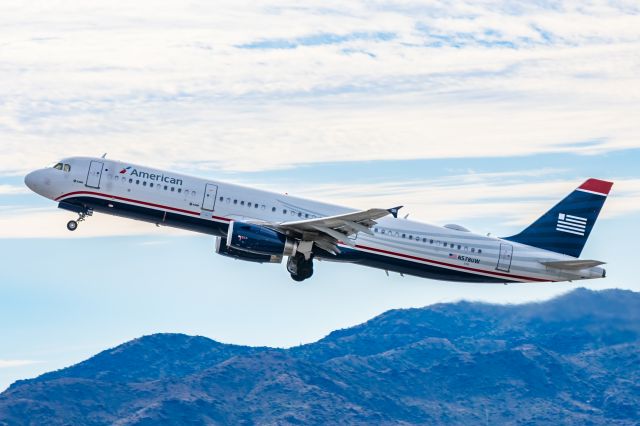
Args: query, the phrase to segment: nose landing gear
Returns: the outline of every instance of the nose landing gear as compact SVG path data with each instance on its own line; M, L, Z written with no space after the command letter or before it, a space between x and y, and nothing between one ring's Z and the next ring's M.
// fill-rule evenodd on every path
M93 212L91 209L87 209L87 210L79 212L79 216L77 220L70 220L66 225L68 230L70 231L74 231L76 230L78 226L78 222L84 221L87 216L92 216Z
M309 256L309 260L305 258L304 254L300 253L297 253L293 256L289 257L287 264L287 269L290 273L293 280L299 282L303 281L309 278L313 275L313 255Z

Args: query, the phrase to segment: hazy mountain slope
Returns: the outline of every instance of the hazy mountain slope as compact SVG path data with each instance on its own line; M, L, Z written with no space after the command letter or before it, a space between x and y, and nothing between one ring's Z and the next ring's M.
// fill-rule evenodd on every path
M356 327L337 331L315 343L285 350L224 345L205 338L171 334L149 335L103 352L81 364L16 383L0 396L0 424L252 424L256 423L321 424L331 423L388 424L504 423L509 424L587 424L640 425L640 294L617 290L594 292L581 289L545 303L510 306L501 306L473 303L441 304L419 309L392 310Z

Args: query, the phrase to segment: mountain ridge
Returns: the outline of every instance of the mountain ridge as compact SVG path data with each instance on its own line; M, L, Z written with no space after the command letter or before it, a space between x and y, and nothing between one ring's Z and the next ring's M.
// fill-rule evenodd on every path
M176 334L157 334L144 336L106 350L78 364L31 379L16 382L0 395L0 424L105 424L139 425L148 424L253 424L257 423L308 424L333 423L358 424L435 424L499 422L509 424L588 424L631 425L640 423L640 294L626 290L593 291L578 289L549 301L515 305L496 305L473 302L442 303L420 308L390 310L356 326L334 331L316 342L285 349L223 344L205 337Z

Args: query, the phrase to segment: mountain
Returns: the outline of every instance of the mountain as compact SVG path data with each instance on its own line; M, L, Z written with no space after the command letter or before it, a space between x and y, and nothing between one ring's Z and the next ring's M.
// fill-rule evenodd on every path
M465 302L435 305L418 309L392 310L358 326L334 332L314 343L289 349L256 348L222 344L203 337L174 334L159 334L142 337L101 353L75 366L17 382L0 395L0 425L35 425L276 424L519 424L640 425L640 293L620 290L592 291L580 289L547 302L507 306Z

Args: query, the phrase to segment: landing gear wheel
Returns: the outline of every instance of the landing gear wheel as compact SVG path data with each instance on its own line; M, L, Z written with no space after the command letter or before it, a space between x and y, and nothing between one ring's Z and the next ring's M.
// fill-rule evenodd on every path
M77 229L78 225L77 221L71 220L67 223L67 229L70 231L74 231Z
M291 274L291 278L295 281L297 282L301 282L305 280L307 278L303 277L302 277L296 274Z
M313 275L313 258L311 257L307 260L302 253L298 253L294 256L289 258L287 268L290 273L293 280L297 282L303 281L309 278Z

